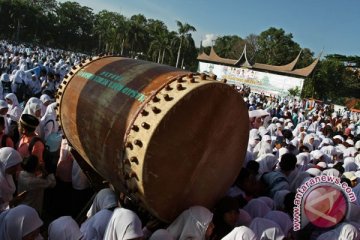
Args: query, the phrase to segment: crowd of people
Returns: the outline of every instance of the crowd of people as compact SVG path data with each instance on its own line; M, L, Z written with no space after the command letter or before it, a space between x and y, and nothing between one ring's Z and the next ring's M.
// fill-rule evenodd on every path
M360 239L360 220L357 214L360 210L360 185L357 180L360 176L360 114L348 111L336 112L330 106L292 97L277 97L254 93L246 86L240 86L239 90L249 111L249 140L245 158L238 177L225 196L211 210L201 206L193 206L183 212L171 223L167 225L154 220L144 221L131 203L110 184L97 192L93 190L87 178L72 155L67 140L63 138L56 119L54 95L63 78L73 65L78 64L86 56L70 52L54 49L12 44L1 40L0 45L0 69L1 73L0 98L0 239L8 240L25 239L115 239L134 240L139 239L162 240L177 240L196 239L200 240L273 239ZM350 212L344 220L330 229L318 228L310 223L299 231L293 232L293 215L294 201L297 189L310 178L323 175L337 177L350 186L357 197L357 201L349 204ZM79 217L85 208L86 216ZM86 208L89 199L91 204Z

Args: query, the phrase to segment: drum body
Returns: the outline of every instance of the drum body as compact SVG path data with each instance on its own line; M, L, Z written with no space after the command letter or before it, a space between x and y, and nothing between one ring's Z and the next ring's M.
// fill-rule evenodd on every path
M217 200L223 196L234 181L240 171L246 151L249 130L248 113L241 96L230 86L205 75L195 74L164 65L118 57L100 57L83 62L77 66L64 78L57 95L59 121L65 135L72 147L103 177L108 180L118 189L132 195L142 207L161 220L168 222L173 220L183 210L193 205L201 205L211 208Z

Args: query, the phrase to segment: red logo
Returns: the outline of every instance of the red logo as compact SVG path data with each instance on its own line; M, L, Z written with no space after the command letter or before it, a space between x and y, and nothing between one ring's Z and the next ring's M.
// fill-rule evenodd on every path
M342 221L347 213L348 208L347 201L346 197L341 189L331 186L327 185L323 185L313 188L305 198L304 203L304 212L308 220L314 225L322 228L326 228L331 227Z

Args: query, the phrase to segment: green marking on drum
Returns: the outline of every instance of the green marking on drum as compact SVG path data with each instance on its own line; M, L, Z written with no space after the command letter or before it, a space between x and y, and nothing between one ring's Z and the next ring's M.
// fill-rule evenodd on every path
M128 87L121 83L126 79L123 76L109 72L106 71L102 72L98 75L82 70L76 74L76 76L90 80L110 89L128 96L128 97L133 98L140 102L144 102L145 98L147 97L143 94L138 92L138 91Z

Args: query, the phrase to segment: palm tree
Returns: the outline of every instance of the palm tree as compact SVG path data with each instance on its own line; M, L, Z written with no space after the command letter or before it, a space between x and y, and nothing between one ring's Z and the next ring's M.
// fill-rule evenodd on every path
M190 31L196 31L195 27L192 26L187 23L184 24L179 21L175 21L177 22L178 30L178 35L180 39L180 42L178 50L176 63L175 67L178 67L181 51L182 45L183 43L186 39L186 35L189 34Z

